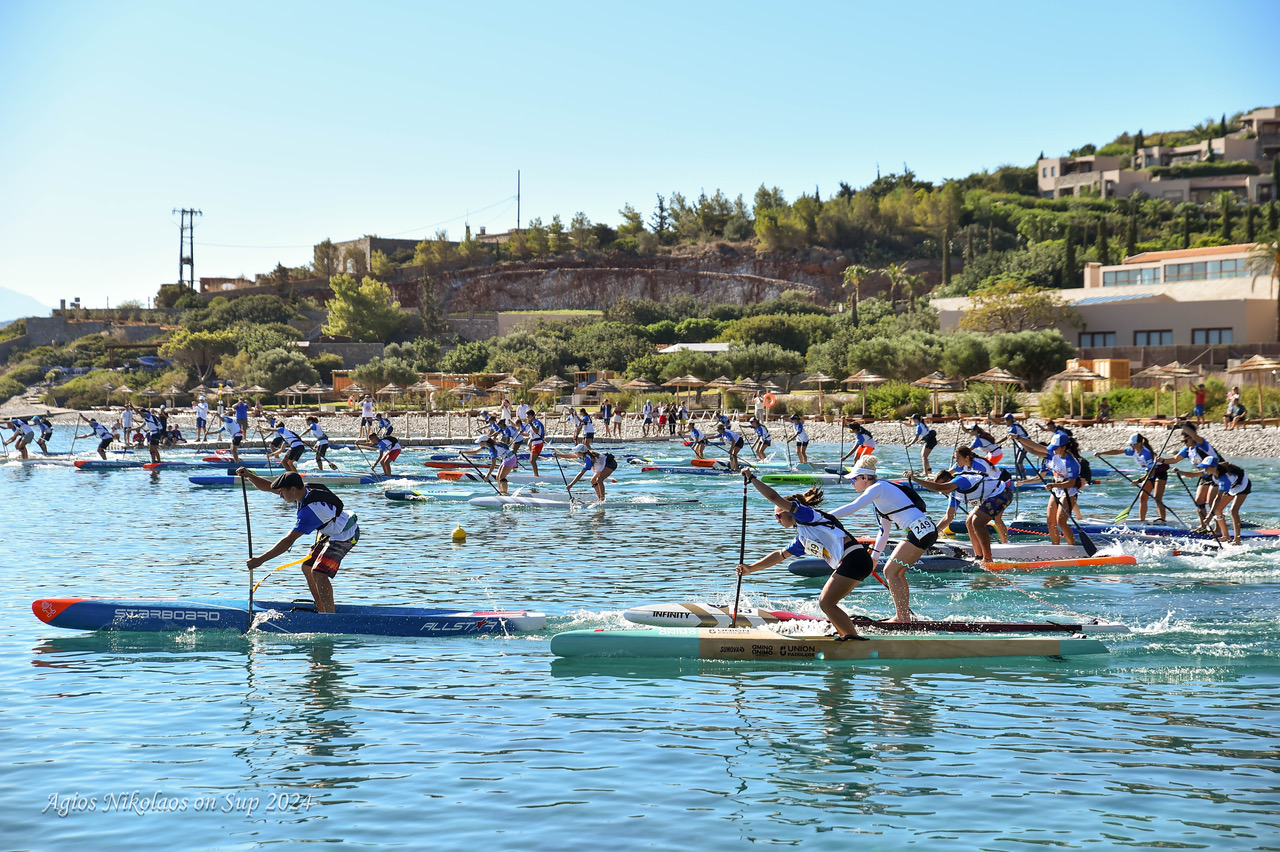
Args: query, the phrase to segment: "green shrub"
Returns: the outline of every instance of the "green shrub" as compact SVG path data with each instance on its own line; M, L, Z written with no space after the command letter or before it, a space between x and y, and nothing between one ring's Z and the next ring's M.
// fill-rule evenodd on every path
M1153 177L1184 178L1223 175L1236 175L1240 174L1257 175L1261 173L1257 164L1252 161L1242 160L1240 161L1202 162L1179 164L1171 166L1154 166L1147 169Z
M21 383L6 376L0 378L0 402L5 401L26 391L26 386Z
M892 381L870 387L866 390L869 414L876 417L908 415L912 413L924 413L930 410L931 403L930 392L903 382Z
M29 363L24 363L14 368L6 374L7 378L25 385L30 385L40 381L44 378L45 374L39 364Z

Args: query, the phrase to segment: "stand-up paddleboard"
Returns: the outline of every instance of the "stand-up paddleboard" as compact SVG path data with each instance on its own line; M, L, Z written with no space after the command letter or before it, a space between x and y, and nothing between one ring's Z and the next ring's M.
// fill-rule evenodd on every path
M733 622L733 611L731 606L717 606L707 603L687 603L677 603L640 606L625 610L622 616L629 621L649 626L700 627L730 627ZM741 607L737 614L737 627L751 627L788 621L815 621L823 619L801 613L782 610L768 610L755 607Z
M487 612L414 607L338 604L335 613L317 613L311 601L254 601L252 626L260 632L290 634L354 634L396 636L428 636L435 637L539 630L546 626L545 614L523 610ZM199 629L247 631L251 622L246 602L205 599L120 599L64 598L35 600L31 606L35 615L50 626L79 630L103 630L153 632Z
M887 632L936 632L997 634L1028 633L1125 634L1131 633L1127 626L1097 619L1076 623L1062 623L1050 621L1012 622L949 620L923 620L904 623L891 623L851 614L851 619L856 626ZM732 607L703 603L679 603L641 606L625 610L622 615L629 621L649 626L670 627L728 627L733 619ZM792 621L826 621L825 618L788 611L773 611L754 608L740 608L736 626L743 627Z
M980 563L983 570L1000 572L1060 570L1090 568L1132 566L1137 565L1137 558L1129 555L1112 555L1081 558L1015 561L994 561Z
M850 484L853 480L844 476L824 472L802 473L766 473L760 476L761 481L771 485L808 486L823 484Z
M688 466L668 465L652 465L641 467L641 473L655 473L671 475L706 476L716 476L739 475L739 471L731 471L727 469Z
M1005 637L872 636L864 640L839 641L831 637L786 637L763 628L688 628L670 627L632 630L580 630L558 633L549 641L551 653L564 657L612 657L784 662L853 661L880 663L890 660L924 660L1091 655L1108 653L1105 645L1095 639L1041 636Z
M421 479L412 475L395 474L388 476L365 473L322 472L300 473L306 483L330 486L344 486L365 485L408 480ZM189 477L189 481L195 485L206 487L229 486L238 484L239 478L234 475L197 475ZM266 477L276 476L287 471L281 468L271 471L255 471L258 475Z
M383 492L385 499L395 502L463 502L471 498L472 493L452 492L430 492L412 489L387 489Z
M484 476L473 471L445 470L437 473L436 478L443 481L464 482L494 482L497 478L496 470L491 479L486 480ZM507 482L526 484L538 483L545 484L555 484L554 480L547 474L540 474L536 477L532 474L518 473L512 473L507 476ZM615 482L618 480L610 478L608 482Z
M1005 544L993 541L990 545L993 558L998 562L1064 559L1083 559L1088 557L1087 551L1080 545L1073 546L1065 543L1054 545L1044 542L1013 543ZM951 545L971 557L973 552L973 544L968 541L956 541Z
M502 508L510 506L548 508L558 508L562 509L576 507L623 509L670 507L674 506L689 507L700 505L697 499L673 500L652 500L630 499L607 501L597 501L593 496L577 495L571 500L566 493L542 492L537 494L523 495L506 495L490 494L471 497L468 502L473 505L484 508Z
M88 459L75 461L74 466L80 470L93 471L107 471L127 469L141 469L156 470L171 469L175 470L186 469L209 469L211 465L203 461L172 461L156 463L139 460L113 460Z
M1088 535L1103 535L1113 538L1122 538L1128 535L1194 538L1213 538L1213 534L1197 532L1186 528L1154 523L1144 524L1131 520L1122 523L1088 520L1079 526ZM1020 535L1048 535L1047 523L1026 520L1006 520L1010 533ZM1261 538L1266 539L1280 537L1280 529L1255 528L1242 531L1242 538ZM967 531L963 518L951 521L948 530L961 535Z

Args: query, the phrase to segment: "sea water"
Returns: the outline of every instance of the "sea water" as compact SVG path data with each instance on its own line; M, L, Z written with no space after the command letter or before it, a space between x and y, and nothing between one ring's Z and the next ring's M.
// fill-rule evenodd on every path
M647 477L624 464L608 500L699 498L695 507L489 510L458 503L391 503L374 487L340 489L364 533L335 581L338 601L546 611L549 628L531 635L451 639L205 634L78 633L43 625L30 611L32 599L55 596L246 597L246 517L240 489L191 487L187 471L87 473L67 468L0 464L0 501L7 521L0 561L0 659L4 720L0 733L0 846L30 850L242 849L325 842L360 847L587 850L801 846L807 849L1280 848L1280 546L1177 555L1136 545L1137 567L1023 575L913 576L913 608L926 617L1112 619L1130 626L1132 635L1105 638L1109 656L961 662L760 664L556 659L547 644L558 630L624 626L621 610L642 603L733 600L743 515L743 482L737 477ZM796 579L781 565L746 578L743 601L815 613L820 581ZM1255 481L1245 514L1266 527L1280 526L1280 464L1242 459ZM293 512L274 495L252 492L248 502L255 552L261 553L290 528ZM747 500L746 558L749 562L791 541L753 489ZM1113 479L1086 492L1090 515L1113 517L1128 505L1133 487ZM851 611L884 616L893 609L884 589L869 581L845 601ZM269 576L258 595L285 599L308 594L297 568ZM1166 501L1185 518L1194 513L1175 478ZM1022 517L1040 519L1045 498L1022 494ZM906 464L900 449L881 447L885 462ZM828 508L853 491L828 485ZM836 449L815 444L810 455L834 460ZM449 540L458 524L468 532L465 544ZM402 470L426 455L406 452Z

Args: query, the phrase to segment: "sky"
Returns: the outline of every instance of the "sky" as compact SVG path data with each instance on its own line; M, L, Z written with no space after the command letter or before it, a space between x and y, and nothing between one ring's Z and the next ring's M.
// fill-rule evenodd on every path
M624 203L650 215L659 193L752 195L760 184L829 196L843 180L857 187L905 165L933 182L1109 141L1121 132L1184 129L1207 117L1280 103L1280 75L1265 57L1280 27L1280 1L1237 0L1211 4L1173 0L1131 15L1112 3L942 2L620 2L616 3L248 2L191 3L0 0L0 285L52 305L79 297L87 308L147 299L179 276L179 208L196 208L195 276L237 276L310 263L315 242L375 236L422 239L443 228L459 239L467 222L495 233L517 225L517 170L521 174L520 220L583 214L616 225Z

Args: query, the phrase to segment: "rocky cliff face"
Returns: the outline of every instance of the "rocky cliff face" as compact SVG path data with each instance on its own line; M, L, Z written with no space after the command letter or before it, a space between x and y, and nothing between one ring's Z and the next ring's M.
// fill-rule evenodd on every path
M645 298L663 302L681 293L707 303L748 303L776 298L788 289L810 292L821 303L840 297L840 274L845 265L844 258L833 253L813 252L786 256L760 255L748 248L717 244L688 255L587 261L534 262L446 272L436 275L448 311L552 310L559 309L603 309L621 298ZM418 306L417 270L405 270L391 282L396 297L407 309Z

